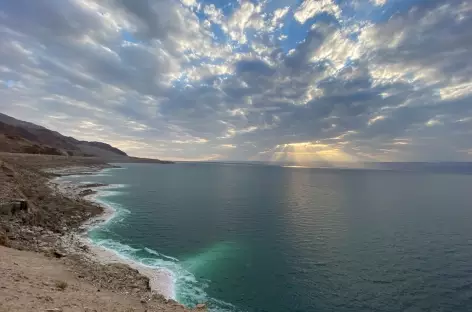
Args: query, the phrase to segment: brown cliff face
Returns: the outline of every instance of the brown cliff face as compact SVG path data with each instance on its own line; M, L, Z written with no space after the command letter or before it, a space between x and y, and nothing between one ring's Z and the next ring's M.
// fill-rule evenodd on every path
M24 129L20 127L10 125L0 122L0 151L16 153L41 154L57 155L61 155L66 154L66 152L48 145L41 143L37 136Z

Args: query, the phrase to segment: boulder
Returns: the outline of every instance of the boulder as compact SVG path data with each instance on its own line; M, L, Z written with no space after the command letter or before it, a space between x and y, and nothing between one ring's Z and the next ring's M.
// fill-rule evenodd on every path
M66 256L66 255L63 251L56 249L53 252L53 256L57 258L62 258Z
M0 214L7 215L13 215L20 211L27 211L28 209L28 201L23 199L5 199L1 201L0 202Z

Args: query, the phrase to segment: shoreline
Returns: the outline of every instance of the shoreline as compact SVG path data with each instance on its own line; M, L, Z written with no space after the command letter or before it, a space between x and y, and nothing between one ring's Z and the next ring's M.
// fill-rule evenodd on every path
M99 159L61 156L53 157L46 155L16 155L0 153L0 247L3 253L12 257L2 259L2 265L8 268L13 275L0 276L0 284L7 286L0 288L0 310L22 311L25 303L37 310L77 311L70 306L89 306L90 300L95 300L99 311L179 311L207 311L207 305L200 303L191 309L159 293L164 293L173 298L173 293L166 290L170 278L156 274L156 270L142 265L137 266L131 259L125 259L109 249L93 244L87 234L92 228L105 224L115 216L114 210L98 199L100 192L105 192L108 186L101 184L96 185L100 191L92 190L93 183L76 184L61 182L74 174L101 174L103 169L115 167ZM68 301L60 294L65 290L51 287L56 282L47 275L40 277L38 273L30 276L22 274L28 268L33 267L40 262L55 272L54 266L63 280L71 285L65 292L75 295L74 303ZM25 268L16 267L13 257L21 257ZM23 202L20 210L12 203L16 201ZM25 292L38 294L34 296L23 296ZM25 276L20 279L16 278L17 275ZM51 281L43 284L44 279Z
M87 246L88 252L83 255L103 264L119 263L127 265L136 270L141 274L149 278L149 284L151 291L163 296L167 299L176 300L175 281L174 273L167 269L163 268L153 268L121 255L115 250L95 244L89 236L90 231L103 226L114 219L118 213L117 209L98 198L109 189L118 189L112 184L86 187L94 192L88 195L82 196L79 194L85 190L80 183L66 181L67 177L88 176L86 175L94 176L102 174L106 169L119 169L119 167L106 168L84 167L70 167L57 170L48 170L48 172L59 176L50 180L51 184L55 185L57 190L63 195L70 198L79 197L87 201L98 205L103 209L102 213L87 220L79 227L78 231L69 233L64 237L63 242L65 248L69 246L78 244ZM93 182L84 182L88 184Z

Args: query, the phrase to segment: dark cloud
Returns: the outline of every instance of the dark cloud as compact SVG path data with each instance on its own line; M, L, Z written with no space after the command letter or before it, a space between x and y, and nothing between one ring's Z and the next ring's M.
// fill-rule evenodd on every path
M236 69L236 74L242 75L243 74L253 75L260 76L258 75L268 76L272 76L275 72L275 70L269 66L269 65L262 61L258 60L244 60L236 63L235 67Z
M131 0L117 0L118 7L123 10L125 14L132 16L138 27L135 32L139 37L150 39L154 38L163 40L176 35L181 35L183 26L182 18L177 8L177 4L171 5L169 1L163 0L152 1L148 0L137 1Z

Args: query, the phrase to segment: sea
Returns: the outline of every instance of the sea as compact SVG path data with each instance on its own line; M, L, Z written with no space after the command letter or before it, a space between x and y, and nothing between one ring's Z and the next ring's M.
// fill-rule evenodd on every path
M116 212L111 220L91 229L87 235L93 243L113 251L121 257L150 267L171 272L173 290L177 301L190 307L206 301L210 311L322 312L401 311L472 311L472 170L432 170L428 166L413 171L414 166L369 169L305 168L245 163L178 163L173 165L147 164L118 164L121 168L107 169L94 175L74 176L64 178L74 183L97 182L111 184L96 196L96 200L114 208Z

